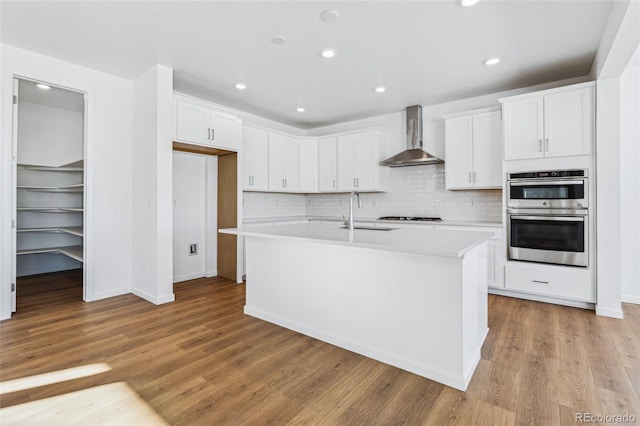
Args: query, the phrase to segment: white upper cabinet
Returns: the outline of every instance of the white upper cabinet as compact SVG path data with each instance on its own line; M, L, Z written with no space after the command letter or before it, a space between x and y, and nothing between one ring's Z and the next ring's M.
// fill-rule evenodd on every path
M328 138L322 138L318 140L318 190L322 192L331 192L337 190L337 137L330 137Z
M299 141L293 138L281 135L269 133L269 190L280 192L298 192L299 188L300 168L299 170L300 158Z
M497 110L445 119L445 153L446 189L501 188L502 184L502 161L501 157L502 145L502 136L501 113Z
M299 163L300 177L299 188L300 192L317 192L319 187L318 180L318 167L319 163L318 158L318 139L301 139L299 142Z
M192 104L182 101L176 101L176 115L175 140L181 142L198 144L221 148L236 151L239 149L242 138L242 120L237 117L219 112L199 105Z
M268 132L261 130L245 127L243 134L243 150L242 154L243 160L243 190L268 191L269 167L269 145Z
M337 137L337 160L338 190L343 191L374 191L379 189L379 159L378 148L383 136L382 132L378 131L370 131Z
M503 103L504 121L504 160L513 160L590 154L593 135L594 104L593 106L594 88L592 82L578 85L559 89L554 89L536 94L523 95L511 98L499 99Z

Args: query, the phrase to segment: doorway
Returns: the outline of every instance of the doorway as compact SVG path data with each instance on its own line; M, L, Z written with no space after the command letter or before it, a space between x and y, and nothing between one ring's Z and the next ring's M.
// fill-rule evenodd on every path
M237 153L216 148L173 142L173 175L174 209L173 222L174 244L173 248L174 276L174 283L202 277L220 276L236 281L237 263L237 236L217 233L219 229L237 227Z
M13 152L14 164L12 172L13 192L12 248L14 254L12 268L12 312L18 309L18 297L22 288L33 282L58 282L62 280L83 289L77 292L79 298L85 299L84 274L85 173L86 107L85 94L38 81L16 78L14 84L13 127ZM38 285L38 291L44 292L42 302L47 303L46 291L48 286ZM52 284L51 289L58 287Z

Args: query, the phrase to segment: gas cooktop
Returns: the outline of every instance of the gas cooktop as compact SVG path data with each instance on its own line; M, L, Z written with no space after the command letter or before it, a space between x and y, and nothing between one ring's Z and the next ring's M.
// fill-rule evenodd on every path
M438 217L420 217L398 216L384 216L377 219L380 220L387 220L408 221L441 221L442 219Z

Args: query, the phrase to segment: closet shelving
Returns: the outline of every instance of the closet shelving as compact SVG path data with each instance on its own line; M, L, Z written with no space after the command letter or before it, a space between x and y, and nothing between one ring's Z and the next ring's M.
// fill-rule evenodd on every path
M83 161L78 161L58 167L38 165L19 164L17 168L17 241L17 255L61 254L83 263L83 240L84 236L83 215L84 184L83 179Z

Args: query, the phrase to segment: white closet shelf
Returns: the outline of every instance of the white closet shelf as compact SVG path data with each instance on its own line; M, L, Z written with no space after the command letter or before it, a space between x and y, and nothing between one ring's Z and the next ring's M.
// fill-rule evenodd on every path
M77 192L81 193L84 189L84 184L73 184L75 185L55 186L57 187L51 186L47 186L21 185L17 186L17 190L18 189L41 192Z
M23 164L19 164L16 166L20 169L28 170L47 171L55 171L76 172L80 172L84 171L84 160L78 160L80 161L73 162L59 166L49 166L39 165Z
M37 254L48 253L53 253L62 254L81 262L83 262L83 247L81 244L76 246L68 246L56 247L42 248L21 250L17 250L16 254L19 255Z
M30 212L28 211L35 212L53 213L64 212L83 212L84 210L83 208L67 207L19 207L15 210L19 211Z
M39 232L45 233L49 232L54 233L64 233L68 234L83 237L83 227L44 227L42 228L20 228L16 230L18 233Z

